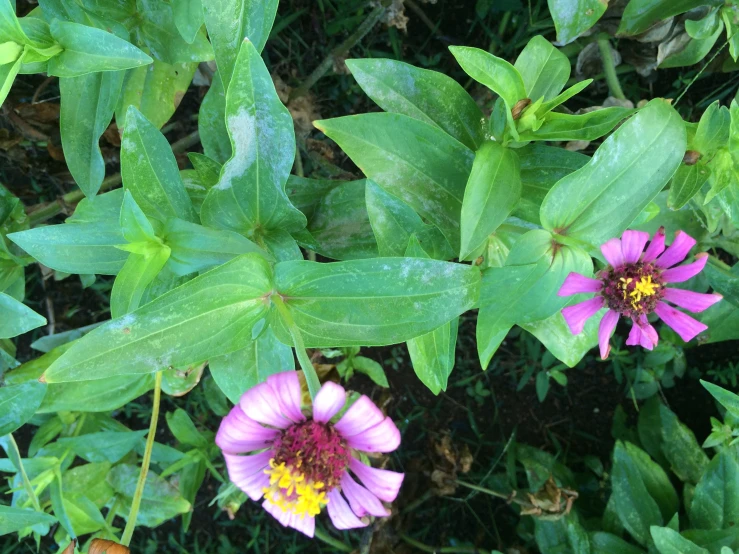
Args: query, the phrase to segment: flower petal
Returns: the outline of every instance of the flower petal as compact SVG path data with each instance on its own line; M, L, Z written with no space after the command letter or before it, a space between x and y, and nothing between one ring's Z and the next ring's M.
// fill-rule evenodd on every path
M285 527L289 527L297 530L312 538L315 530L315 517L307 515L302 516L292 513L283 511L280 507L266 500L262 504L264 509Z
M640 327L637 322L632 320L632 326L628 337L625 345L631 346L635 346L641 343L642 332Z
M700 333L709 328L704 324L685 314L663 302L659 302L655 308L655 313L683 339L687 343Z
M603 307L604 301L602 297L598 296L593 298L564 308L562 313L573 335L577 335L583 331L585 322Z
M284 526L286 526L290 520L290 513L283 510L278 506L267 500L262 503L263 508L271 515L280 523Z
M261 383L246 391L239 400L239 405L247 416L260 423L282 429L286 428L292 424L291 420L282 415L279 396L271 386L267 383Z
M222 421L215 439L216 444L225 452L231 454L241 454L263 449L272 443L279 433L276 429L268 429L244 414L240 406L236 405Z
M383 421L384 415L380 410L366 395L363 395L351 405L334 427L344 438L358 434Z
M361 521L352 511L347 502L343 497L339 489L334 489L326 495L329 501L327 505L327 510L333 524L337 529L341 530L366 527L369 523Z
M263 489L269 486L269 477L264 471L268 466L269 460L274 454L271 450L263 453L252 456L241 456L228 454L224 454L225 459L228 471L229 479L253 500L259 500L263 495ZM260 469L256 469L263 460L264 462Z
M282 415L287 418L296 423L304 421L306 419L301 410L301 403L302 393L297 371L287 371L278 373L268 376L267 383L274 391L278 401Z
M648 321L646 315L641 315L638 322L642 335L641 334L640 344L648 350L652 350L658 343L659 337L655 329Z
M603 285L601 281L596 279L590 278L574 272L570 272L558 292L558 296L569 296L581 293L592 293L600 291L602 289Z
M665 288L663 299L673 303L692 312L700 312L705 310L723 298L721 294L715 293L706 294L675 288Z
M379 452L386 453L391 452L397 449L401 440L400 433L393 421L387 416L383 421L372 427L363 431L360 433L346 438L348 446L366 452Z
M622 251L621 239L613 238L601 245L601 252L610 266L617 268L624 264L624 257Z
M619 313L613 310L608 310L604 315L600 323L598 333L599 346L600 350L600 355L602 359L606 359L610 352L610 345L609 343L611 335L616 326L619 319Z
M393 502L396 498L404 478L404 474L382 469L371 467L352 457L349 464L350 469L360 480L364 486L381 500L388 502Z
M623 233L621 240L621 247L624 260L627 263L636 263L639 259L649 238L649 233L641 231L628 230Z
M385 517L390 515L389 511L383 506L378 497L362 486L357 483L345 472L341 479L341 487L352 509L356 516L361 517L368 515L372 515L378 517Z
M653 237L642 258L643 263L652 261L660 255L665 250L665 238L664 227L660 227Z
M695 261L692 263L671 268L663 271L661 275L662 279L665 283L674 283L686 281L698 274L704 269L708 259L708 253L700 253L695 255Z
M658 267L667 268L671 267L683 261L692 247L696 244L696 240L691 237L682 231L678 231L671 245L656 259L655 263Z
M321 423L326 423L338 413L342 409L346 402L346 393L344 388L335 383L329 381L323 384L316 396L313 402L313 419Z

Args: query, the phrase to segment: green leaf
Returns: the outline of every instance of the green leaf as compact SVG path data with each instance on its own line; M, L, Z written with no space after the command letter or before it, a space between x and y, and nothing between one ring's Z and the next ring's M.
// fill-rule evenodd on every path
M719 20L717 26L712 30L712 34L706 37L698 39L693 38L689 40L683 49L670 55L659 64L658 69L664 69L678 67L683 67L695 65L706 57L718 40L724 28L723 22ZM691 21L686 19L686 29Z
M237 404L242 394L259 383L264 382L269 375L295 369L294 355L291 348L278 341L271 329L267 328L255 340L249 341L245 347L232 353L210 359L209 365L212 376L218 386L233 404Z
M678 210L687 204L701 189L710 177L711 173L710 167L700 162L694 165L689 165L681 164L678 168L674 175L670 185L669 194L667 202L669 208L673 210Z
M483 125L484 117L480 109L470 95L455 81L442 73L418 68L405 63L389 59L355 59L346 61L348 67L364 92L385 111L405 115L438 127L471 149L476 149L483 143L484 137Z
M167 265L168 270L179 276L183 276L204 271L227 262L239 255L253 252L265 255L264 251L251 241L239 234L231 231L208 228L179 219L169 219L161 233L162 242L172 250Z
M450 50L464 71L472 78L484 85L503 98L509 111L518 101L527 97L526 88L521 76L514 66L506 61L480 49L471 47L449 46Z
M557 34L557 41L563 45L571 42L593 26L600 18L608 7L608 2L604 0L548 0L549 9L552 16Z
M55 517L42 512L37 512L30 509L26 509L0 505L0 536L16 532L37 525L52 525L57 521Z
M205 155L221 164L225 163L232 157L232 149L225 118L226 95L218 72L213 77L211 85L203 100L199 111L198 128Z
M94 72L122 70L150 64L153 60L137 47L113 34L100 29L72 22L67 22L56 19L52 22L50 27L53 38L63 48L62 52L50 60L48 70L49 74L61 77L74 77Z
M90 463L78 466L65 471L63 475L62 486L65 494L79 494L83 495L97 507L102 508L112 497L114 493L113 489L106 483L106 477L110 470L112 465L108 462L102 462L100 463Z
M0 292L0 309L2 312L2 319L0 319L0 339L11 338L22 334L46 324L46 319L35 312L14 298L4 293Z
M108 71L77 76L60 78L59 84L62 100L61 105L60 124L62 143L65 158L71 174L86 196L91 197L96 195L105 176L105 165L99 145L99 140L111 120L121 90L124 73L119 71Z
M194 40L189 43L183 39L177 28L172 6L168 3L157 0L137 0L138 16L138 24L135 31L139 43L145 44L155 58L169 64L197 62L206 62L213 59L213 50L203 30L196 32Z
M196 62L169 64L155 59L152 65L129 70L126 74L119 101L115 109L117 125L120 131L125 129L126 117L129 106L135 106L154 127L161 128L171 117L179 105L192 80L197 67Z
M228 88L237 58L239 45L246 37L250 40L258 53L262 51L268 38L277 12L278 0L207 0L203 5L205 12L205 22L215 53L216 60L220 74L226 89Z
M611 533L598 531L590 534L591 548L592 554L645 554L645 551L627 542L621 538Z
M650 529L651 535L660 554L709 554L709 551L700 547L691 541L683 537L675 530L665 527L652 526Z
M302 212L310 220L316 208L326 194L328 194L331 190L348 182L346 181L327 179L312 179L301 177L294 175L290 175L287 182L286 191L292 204Z
M460 264L413 258L378 258L332 263L318 263L306 261L278 263L275 268L276 290L284 297L296 324L304 334L305 344L310 347L369 346L399 343L424 334L442 325L475 305L479 293L480 273L476 267ZM277 337L285 337L284 331Z
M706 549L712 554L733 554L735 549L739 548L739 534L736 529L729 529L720 530L705 530L689 529L682 532L682 536L690 540L696 544ZM727 547L730 551L726 552Z
M590 554L590 544L587 532L579 522L576 514L571 513L555 521L548 521L538 518L534 518L536 543L542 554L563 554L567 553Z
M455 361L455 349L456 345L459 319L455 318L427 334L407 341L408 350L414 370L419 379L435 394L446 390L449 377L454 367Z
M4 104L11 87L22 65L23 58L21 57L14 62L5 64L0 66L0 105Z
M147 288L155 279L167 262L171 250L165 246L157 249L145 255L135 253L131 253L115 280L110 299L111 318L118 318L136 309L141 305L141 301Z
M686 146L685 128L682 120L675 110L662 100L653 100L604 141L588 164L559 181L550 191L542 204L541 215L542 224L546 229L594 244L600 244L624 231L666 184L681 162Z
M662 2L659 0L630 0L624 11L617 33L620 35L635 35L647 30L651 26L655 23L686 12L692 9L707 3L719 4L716 2L706 2L706 0L672 0L669 2Z
M191 510L191 506L173 486L154 472L149 471L145 483L137 524L154 527L173 517ZM126 518L130 509L130 504L135 492L139 474L139 468L133 465L121 464L113 467L107 478L108 483L122 496L123 503L118 508L118 514Z
M129 106L126 118L126 124L121 147L121 174L125 189L129 191L146 215L164 222L173 216L189 221L195 221L195 214L189 197L182 183L175 157L166 138L133 106Z
M539 117L547 114L555 108L578 94L592 83L593 79L588 79L578 82L550 100L543 102L535 112Z
M541 36L537 35L533 37L519 55L514 66L520 75L523 81L527 97L535 101L541 98L547 101L556 97L566 85L570 75L571 69L569 59L548 41Z
M700 382L714 398L718 402L735 417L739 418L739 396L719 386L709 382L701 380Z
M709 344L723 341L739 339L739 309L730 302L719 302L699 315L699 320L709 328L701 334L701 344Z
M107 378L113 375L150 373L169 367L186 367L239 349L251 335L252 326L265 315L266 309L263 298L272 288L270 267L260 255L246 254L206 273L167 293L132 313L101 326L78 341L45 372L46 382L80 381Z
M28 42L28 38L21 27L15 11L15 2L8 0L2 0L0 3L0 37L3 37L3 40L11 40L17 43L24 44Z
M520 170L518 157L514 151L495 142L487 141L476 151L474 163L464 193L461 215L461 240L460 259L468 259L471 253L481 246L485 241L509 215L520 198L521 192Z
M124 237L129 243L144 242L157 242L155 231L152 225L133 198L129 190L125 190L123 202L121 207L120 222L122 233Z
M454 253L446 240L437 227L426 224L410 206L398 198L392 195L380 187L372 180L368 178L365 189L366 208L376 241L380 256L405 256L409 238L415 234L424 251L428 252L430 257L434 259L449 259L454 257Z
M666 406L660 404L662 449L674 473L681 481L690 483L697 484L709 463L709 459L698 443L693 432L677 418L675 414Z
M640 544L647 545L651 539L649 528L653 525L662 525L665 519L659 504L653 496L655 480L649 474L656 476L659 484L664 486L664 491L671 491L674 501L675 510L677 506L677 497L664 471L643 452L632 444L617 441L613 456L614 458L611 478L612 488L612 498L616 512L623 526Z
M295 141L292 117L277 95L270 75L262 59L252 43L247 40L242 43L226 99L226 120L234 155L222 167L219 182L208 193L201 211L202 220L206 226L233 230L249 236L275 230L296 231L306 227L306 218L290 202L285 192L285 185L295 158Z
M539 214L541 205L548 192L559 180L585 165L590 158L582 154L561 148L547 146L538 142L516 150L520 162L522 193L518 204L513 214L531 223L540 224Z
M665 468L669 467L669 463L663 451L663 441L661 409L662 403L658 397L654 396L641 406L638 418L637 429L639 440L643 448L654 460Z
M78 493L70 493L63 491L64 495L61 499L63 509L66 513L71 527L76 535L82 535L92 533L100 530L104 528L106 524L105 520L98 507L93 504L86 496ZM60 523L62 519L60 516Z
M147 430L140 431L104 431L82 435L75 437L61 438L56 441L66 448L71 449L73 453L89 462L99 463L104 462L116 463L135 448L138 443L145 437Z
M629 109L620 107L609 107L600 109L579 115L551 112L546 115L542 124L536 131L526 131L520 132L519 141L531 141L544 140L549 141L594 140L607 134L622 120L634 111Z
M45 385L37 381L28 382L12 386L7 385L0 388L0 436L14 432L30 419L41 404L47 391Z
M173 8L175 24L183 39L188 43L193 43L199 30L204 23L204 19L203 6L201 0L173 0Z
M355 356L352 360L352 362L354 369L368 376L376 384L381 387L388 388L389 384L382 365L375 361L369 358L361 356Z
M317 205L309 222L308 229L318 244L316 252L331 259L343 260L377 257L378 247L370 222L367 205L365 201L365 189L366 179L344 183L330 190Z
M724 296L724 300L728 301L736 307L739 307L739 263L732 268L729 268L720 261L713 257L709 257L708 263L704 269L704 273L713 289Z
M460 215L464 191L474 157L472 151L436 127L406 116L387 113L370 113L314 122L315 126L336 142L362 170L367 177L373 180L386 191L404 201L420 215L439 228L455 250L459 244Z
M550 353L569 367L575 367L585 355L589 351L599 343L597 333L600 317L590 318L586 323L583 332L577 335L573 335L561 313L558 312L546 319L526 323L521 325L524 329L534 335L546 348Z
M717 100L709 106L701 117L699 123L692 141L692 146L696 149L704 156L712 156L718 149L726 147L730 137L731 115L729 109L724 106L720 106Z
M694 496L688 512L693 526L699 529L718 530L736 526L739 521L739 464L733 451L726 449L718 453L710 463L696 486Z
M180 443L200 448L207 448L209 444L208 440L198 431L188 414L182 409L178 408L173 412L167 412L166 417L167 423L170 430L174 436Z

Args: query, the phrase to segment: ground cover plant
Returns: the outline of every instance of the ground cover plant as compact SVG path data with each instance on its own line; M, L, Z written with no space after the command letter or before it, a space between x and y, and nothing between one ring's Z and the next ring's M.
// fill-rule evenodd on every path
M548 2L379 2L51 0L30 3L0 2L3 118L0 205L0 471L2 552L229 552L240 551L722 553L739 550L736 373L736 348L739 337L739 189L736 8L732 2L552 0Z

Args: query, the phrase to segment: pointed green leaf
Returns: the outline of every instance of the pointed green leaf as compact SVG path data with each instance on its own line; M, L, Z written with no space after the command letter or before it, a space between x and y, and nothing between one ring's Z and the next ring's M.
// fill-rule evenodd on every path
M295 157L295 141L292 117L277 95L269 72L254 45L246 39L242 44L226 99L226 120L234 154L223 166L218 183L209 191L200 213L206 226L233 230L249 236L277 229L295 231L306 227L306 218L290 202L284 189Z
M0 387L0 430L1 436L14 432L29 420L41 404L47 391L46 385L34 380L25 383Z
M548 41L541 36L537 35L533 37L519 55L514 65L515 69L519 72L524 83L527 97L535 101L542 98L546 101L553 99L560 93L565 86L570 76L571 69L569 59Z
M232 146L226 125L225 114L226 96L218 71L213 77L210 87L201 104L198 120L198 128L205 155L221 164L225 163L232 157Z
M697 545L688 539L681 536L679 532L668 527L664 527L652 526L650 529L651 535L660 554L709 554L709 551Z
M0 308L3 317L0 320L0 339L11 338L46 324L46 319L35 312L14 298L4 293L0 292Z
M594 140L607 134L622 120L634 111L629 109L620 107L609 107L578 115L554 112L550 112L544 118L542 125L535 131L520 132L519 141L531 141L542 140L551 141Z
M697 485L689 511L690 520L694 527L701 529L715 530L735 527L739 522L739 463L736 458L736 454L729 448L718 453L710 463Z
M675 173L671 181L667 203L668 207L673 210L678 210L687 204L701 189L711 176L711 171L709 166L700 162L694 165L689 165L681 164Z
M38 525L52 525L57 521L55 517L42 512L37 512L31 509L26 509L0 505L0 536L20 531ZM7 0L2 1L7 2Z
M207 62L214 58L213 50L203 30L198 30L195 34L194 39L188 43L182 37L176 26L172 4L158 0L137 0L137 20L136 33L138 42L146 45L154 57L168 64Z
M556 29L558 42L563 45L571 42L593 26L600 18L608 6L608 0L548 0L549 9Z
M680 14L707 3L712 3L704 0L672 0L669 2L663 2L659 0L630 0L623 13L618 30L618 35L635 35L644 32L655 23Z
M505 102L509 110L521 99L527 98L526 88L521 76L514 66L506 61L478 48L469 47L451 46L449 49L466 73L475 80L486 86L501 97Z
M112 289L110 301L111 317L118 318L136 309L141 305L141 301L147 287L151 284L167 262L171 250L166 246L157 248L153 245L155 249L145 255L132 253L117 276Z
M203 5L201 0L173 0L173 8L175 23L180 34L187 43L192 43L195 39L198 32L204 23Z

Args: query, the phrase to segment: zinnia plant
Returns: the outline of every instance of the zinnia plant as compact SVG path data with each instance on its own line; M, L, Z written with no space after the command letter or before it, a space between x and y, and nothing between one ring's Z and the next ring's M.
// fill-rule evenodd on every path
M265 498L261 505L283 525L296 529L311 537L314 533L316 517L325 506L333 523L339 529L365 527L368 523L367 515L378 517L388 516L389 512L382 502L391 502L396 499L404 474L371 467L361 460L363 453L392 452L400 445L400 434L396 425L364 394L350 406L341 417L337 417L346 404L347 394L341 386L331 382L324 383L309 408L301 407L302 392L297 372L290 371L272 375L267 380L244 393L240 401L223 420L216 437L216 443L223 451L231 481L255 501Z
M559 296L569 296L582 293L597 293L593 298L564 308L562 312L573 335L581 333L587 320L604 307L608 308L600 323L598 334L601 358L607 358L610 350L609 339L620 317L630 318L633 324L626 345L639 345L651 351L658 342L658 334L648 320L650 314L655 313L685 341L690 341L708 327L665 302L669 302L692 312L701 312L722 299L722 295L715 293L704 294L677 288L668 288L667 284L684 282L701 272L709 259L706 253L697 254L693 263L678 266L697 242L684 232L678 231L671 245L665 249L665 230L660 227L645 250L649 237L647 232L628 230L624 232L621 239L614 238L601 245L601 252L609 265L594 279L573 272L568 275L559 291Z

